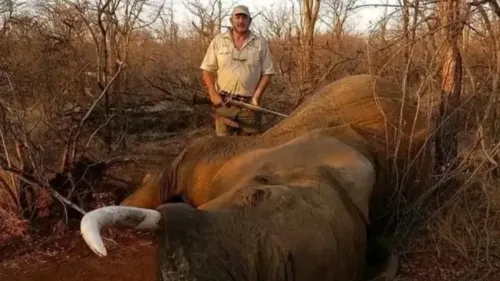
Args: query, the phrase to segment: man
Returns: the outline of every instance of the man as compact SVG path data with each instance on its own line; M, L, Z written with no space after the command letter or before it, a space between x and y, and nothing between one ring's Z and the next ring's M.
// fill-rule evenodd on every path
M233 9L230 19L232 28L228 32L217 35L211 42L201 65L203 80L207 88L215 113L215 127L217 136L225 136L230 135L236 130L239 135L249 135L259 133L261 125L261 117L259 113L254 111L224 104L225 100L232 99L252 104L258 106L264 92L271 81L271 77L275 72L269 47L266 41L249 30L252 19L248 7L239 4ZM239 128L235 129L224 121L225 117L237 123Z

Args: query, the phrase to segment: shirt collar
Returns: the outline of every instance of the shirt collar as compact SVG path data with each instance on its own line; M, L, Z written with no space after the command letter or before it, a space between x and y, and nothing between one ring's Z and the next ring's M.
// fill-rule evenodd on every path
M247 39L247 41L248 43L252 41L256 38L255 34L250 30L249 31L249 35ZM223 37L228 39L232 40L231 34L232 30L232 28L231 28L223 34Z

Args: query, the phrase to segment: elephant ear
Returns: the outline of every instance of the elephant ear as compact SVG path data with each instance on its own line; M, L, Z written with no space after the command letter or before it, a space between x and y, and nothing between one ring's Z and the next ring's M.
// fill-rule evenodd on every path
M345 197L344 202L350 202L354 205L356 210L361 217L367 225L371 225L369 210L369 202L364 202L364 194L356 194L356 191L350 189L351 183L340 180L343 178L341 174L337 169L324 165L317 168L318 173L323 182L327 183L337 190L341 196Z
M327 165L319 165L311 167L303 167L286 170L278 170L274 169L268 165L263 165L259 171L250 182L251 185L280 185L297 188L307 188L323 184L330 186L335 189L343 196L345 195L345 203L352 202L355 206L357 211L361 216L366 224L371 224L369 217L369 194L371 194L371 190L359 190L354 187L354 183L345 178L341 169Z

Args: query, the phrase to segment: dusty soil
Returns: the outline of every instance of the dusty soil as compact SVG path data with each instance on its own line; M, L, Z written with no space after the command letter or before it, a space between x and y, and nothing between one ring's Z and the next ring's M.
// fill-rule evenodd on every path
M109 251L109 256L102 258L91 252L77 233L73 233L65 238L53 242L38 251L15 257L5 259L0 267L0 280L7 281L41 280L39 281L60 280L86 281L91 280L96 281L105 280L109 281L114 280L126 281L139 280L145 281L150 280L155 280L155 251L153 239L147 237L141 238L120 237L113 239L115 243L105 242Z
M138 281L153 281L156 277L156 248L155 237L127 230L113 231L108 230L105 235L105 241L109 256L103 258L96 256L85 244L77 232L72 232L50 242L32 252L17 256L5 257L0 263L0 281L50 281L54 280L63 281L69 280L74 281ZM439 255L434 252L418 252L401 255L400 271L397 280L402 281L435 281L468 280L500 280L500 259L493 259L491 267L486 266L486 262L481 263L479 268L469 266L458 258L448 255Z

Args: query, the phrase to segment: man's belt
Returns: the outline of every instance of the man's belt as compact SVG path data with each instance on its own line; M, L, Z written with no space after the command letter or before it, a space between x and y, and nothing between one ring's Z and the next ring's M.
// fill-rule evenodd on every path
M227 100L228 99L243 102L247 102L245 103L251 102L252 97L235 94L231 94L227 92L223 91L220 92L222 98Z

